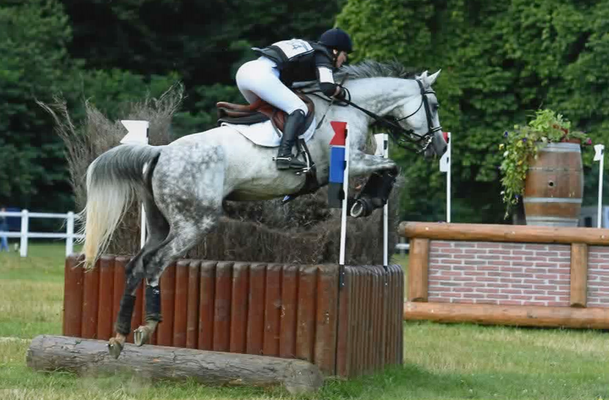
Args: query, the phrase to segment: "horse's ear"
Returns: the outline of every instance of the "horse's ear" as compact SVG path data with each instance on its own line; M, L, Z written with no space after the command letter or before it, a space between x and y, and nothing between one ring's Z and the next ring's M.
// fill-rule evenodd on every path
M426 70L419 75L415 75L415 79L422 79L422 80L426 79L428 75L428 71Z
M427 82L429 86L433 85L434 81L435 82L441 71L441 69L435 73L427 77Z

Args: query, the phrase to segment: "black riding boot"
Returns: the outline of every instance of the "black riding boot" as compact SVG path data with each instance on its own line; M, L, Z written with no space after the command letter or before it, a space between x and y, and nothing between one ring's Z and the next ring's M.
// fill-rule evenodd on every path
M302 169L307 167L306 163L296 159L292 153L292 148L302 131L306 117L303 111L299 109L288 115L284 127L284 132L281 140L276 158L276 163L277 169L282 170L293 168L294 169Z

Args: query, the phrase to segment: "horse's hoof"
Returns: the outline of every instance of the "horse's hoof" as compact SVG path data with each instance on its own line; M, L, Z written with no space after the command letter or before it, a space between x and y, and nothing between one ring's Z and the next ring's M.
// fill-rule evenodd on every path
M361 203L357 202L352 206L352 207L350 211L350 215L355 218L358 218L364 215L364 207Z
M123 348L123 345L118 341L114 338L111 338L107 344L110 355L115 359L117 359L121 353Z
M141 346L146 343L148 342L150 336L150 332L147 326L139 326L134 332L134 342L137 346Z

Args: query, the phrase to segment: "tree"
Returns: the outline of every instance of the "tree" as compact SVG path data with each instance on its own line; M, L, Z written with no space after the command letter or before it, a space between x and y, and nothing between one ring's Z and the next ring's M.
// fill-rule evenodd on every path
M72 107L76 118L84 116L84 103L85 99L106 110L110 117L119 118L122 103L143 98L147 95L158 96L180 78L173 73L164 77L153 76L147 77L116 69L105 71L83 69L83 62L69 57L68 44L72 41L70 22L60 3L54 0L34 0L27 2L3 3L0 7L0 104L0 170L0 203L38 210L67 210L73 208L73 195L67 170L63 144L59 136L55 134L52 119L36 102L52 103L56 95L61 95Z
M215 102L221 100L233 100L244 101L240 95L234 96L236 87L234 77L237 69L242 63L255 57L251 47L264 46L281 39L296 37L315 39L326 29L332 27L335 16L344 0L312 0L297 2L230 0L191 1L167 0L148 2L137 0L124 0L111 2L95 0L62 0L71 19L74 36L69 48L73 57L84 59L88 69L108 70L115 68L147 77L153 75L164 75L175 72L184 82L187 96L178 119L185 124L184 133L189 127L204 123L214 122ZM211 97L222 92L228 93L228 98ZM227 89L218 89L221 84Z
M602 143L607 137L603 126L608 114L598 105L603 104L607 82L601 67L606 61L607 6L604 1L594 6L589 2L562 0L513 0L509 2L486 2L478 0L403 0L395 1L349 0L338 18L338 23L354 33L356 59L373 58L384 60L394 58L419 69L444 70L435 86L442 106L440 114L442 125L453 134L453 198L455 210L453 220L467 222L504 222L499 169L501 153L498 149L503 133L515 125L524 123L528 115L541 106L558 109L577 125L588 128L595 143ZM394 156L401 164L408 181L404 191L404 219L443 220L444 178L437 171L437 165L431 165L398 151ZM589 163L590 155L584 158Z
M0 202L27 207L36 204L43 205L48 199L36 201L35 196L53 188L58 189L60 202L66 199L61 193L66 193L68 188L64 185L65 169L62 160L62 148L60 142L53 136L43 112L34 101L51 99L52 93L64 90L69 86L69 78L74 66L67 53L67 44L72 39L67 17L56 1L33 0L28 2L3 3L0 7L0 104L0 198Z

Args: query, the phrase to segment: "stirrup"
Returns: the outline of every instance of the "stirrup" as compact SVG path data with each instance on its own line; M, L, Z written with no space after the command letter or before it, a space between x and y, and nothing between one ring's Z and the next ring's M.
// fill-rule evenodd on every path
M292 156L287 156L285 157L274 157L274 161L276 162L277 169L281 170L294 169L302 170L308 168L308 165Z

